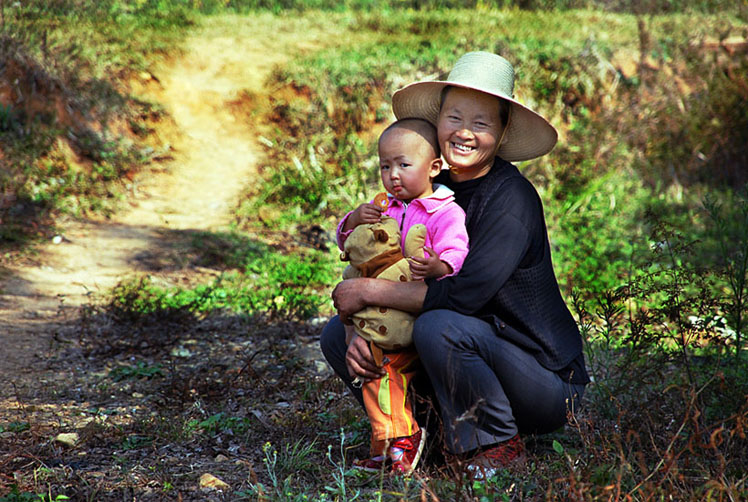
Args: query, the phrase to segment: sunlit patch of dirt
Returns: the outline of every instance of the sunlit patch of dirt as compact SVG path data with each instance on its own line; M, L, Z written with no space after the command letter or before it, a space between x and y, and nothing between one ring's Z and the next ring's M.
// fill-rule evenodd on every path
M0 496L13 484L28 492L50 491L77 500L230 500L229 494L199 488L199 475L209 472L229 483L233 490L247 489L249 482L267 482L262 446L266 441L278 445L290 436L308 443L319 441L319 462L322 466L326 444L337 441L339 417L353 415L341 385L320 358L317 335L324 320L308 323L215 314L206 318L181 310L139 317L112 310L102 303L109 290L121 281L146 274L163 286L189 286L212 281L225 267L189 247L196 233L225 232L239 199L249 194L264 147L262 135L270 102L265 82L272 69L297 53L313 50L338 37L309 28L307 23L286 20L280 31L269 16L211 17L173 54L120 82L140 114L137 130L126 120L112 120L108 125L114 133L132 135L157 149L150 173L125 173L130 188L121 210L110 217L58 222L57 233L21 259L5 264L0 276L0 345L11 348L0 361ZM46 112L60 115L60 124L71 124L83 116L49 89ZM90 161L75 143L62 138L54 151L68 163L86 169ZM305 246L325 247L319 228L309 228L300 238ZM8 86L0 88L0 102L18 100ZM73 446L57 440L59 434L77 434Z
M0 337L12 331L25 340L14 339L13 346L36 347L0 360L0 371L12 374L35 365L33 353L44 354L49 334L36 326L23 328L30 313L39 313L50 322L57 322L58 306L70 316L70 310L87 303L130 275L141 273L159 273L172 283L204 276L205 269L179 254L180 231L215 231L231 224L237 201L251 190L263 147L261 143L262 118L269 99L264 84L272 69L296 53L312 50L331 35L310 30L276 29L268 16L246 17L218 16L207 19L176 53L153 63L149 71L132 74L121 84L130 94L134 102L155 104L138 108L145 130L129 133L145 135L157 150L149 173L125 173L130 189L121 211L106 219L93 218L81 221L58 221L59 235L49 235L49 243L26 255L24 261L7 264L7 271L0 287ZM61 85L50 79L20 105L41 113L36 107L46 104L46 113L61 113L56 119L62 125L75 122L82 117ZM42 81L43 71L13 63L5 67L6 76L20 78L18 85ZM68 162L79 166L88 161L76 144L62 138L55 152ZM29 90L8 84L0 88L2 99L15 103ZM110 127L121 129L129 125L113 121Z

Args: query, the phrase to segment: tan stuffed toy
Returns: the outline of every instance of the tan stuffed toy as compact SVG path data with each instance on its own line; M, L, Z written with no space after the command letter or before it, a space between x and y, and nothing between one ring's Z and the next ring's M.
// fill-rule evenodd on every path
M409 264L405 256L424 256L424 248L426 228L423 224L412 225L406 237L404 254L400 246L400 232L396 220L384 215L378 223L358 225L346 239L341 259L350 263L343 273L343 279L358 277L374 277L404 282L412 280ZM392 350L407 346L412 343L412 332L415 316L404 311L383 307L367 307L351 317L357 334L370 342L373 355L378 365L382 365L382 356L381 349Z

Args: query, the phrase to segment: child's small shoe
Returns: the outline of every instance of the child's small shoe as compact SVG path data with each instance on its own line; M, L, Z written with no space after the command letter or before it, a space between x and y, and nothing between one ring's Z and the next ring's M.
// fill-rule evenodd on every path
M422 454L426 439L426 435L425 430L422 429L410 436L398 438L393 441L390 451L390 458L392 461L392 466L391 470L392 474L397 474L405 476L409 476L416 467Z
M354 468L370 472L387 472L394 475L410 476L419 462L425 443L426 435L425 430L421 429L413 435L394 439L388 448L386 455L376 455L364 460L354 460L353 465Z

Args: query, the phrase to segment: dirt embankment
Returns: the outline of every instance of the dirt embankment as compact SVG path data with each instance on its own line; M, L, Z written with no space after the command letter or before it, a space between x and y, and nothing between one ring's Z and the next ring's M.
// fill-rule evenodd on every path
M172 282L189 281L198 271L184 267L172 243L185 231L221 229L231 222L233 209L241 194L251 185L262 146L258 141L261 125L250 119L262 113L247 114L248 109L256 111L267 92L262 86L274 65L281 64L296 52L314 48L316 42L309 32L294 31L266 33L270 28L259 19L218 18L210 20L185 42L181 53L152 67L151 73L142 73L132 84L133 95L162 104L170 117L157 132L170 146L169 160L163 161L156 171L135 179L124 209L107 220L86 220L67 223L58 237L39 248L33 258L12 266L0 280L0 343L4 348L0 363L0 374L25 379L41 365L47 352L57 347L56 327L75 313L77 308L132 274L146 272L159 275Z

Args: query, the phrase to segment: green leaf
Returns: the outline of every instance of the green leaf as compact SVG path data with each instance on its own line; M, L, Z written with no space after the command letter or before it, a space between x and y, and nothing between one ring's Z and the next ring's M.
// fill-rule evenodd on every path
M553 448L556 453L561 454L564 452L564 448L562 444L558 441L554 439L552 445Z

